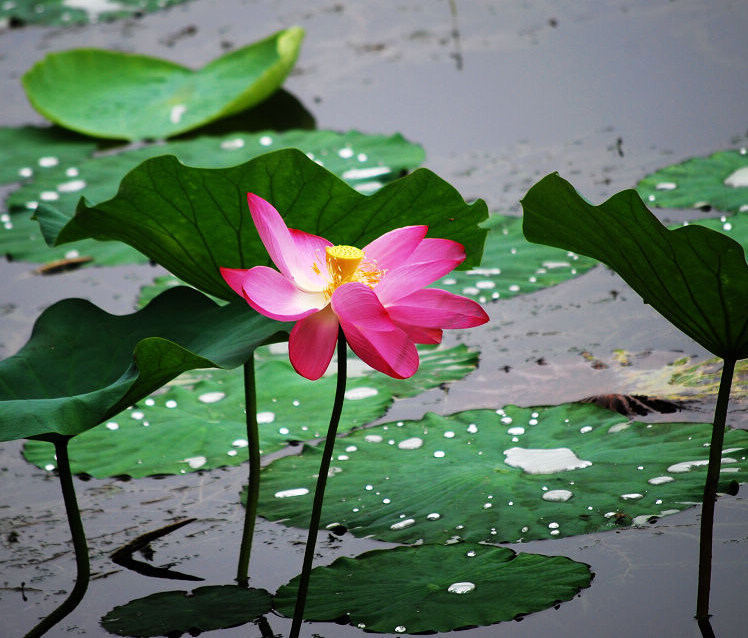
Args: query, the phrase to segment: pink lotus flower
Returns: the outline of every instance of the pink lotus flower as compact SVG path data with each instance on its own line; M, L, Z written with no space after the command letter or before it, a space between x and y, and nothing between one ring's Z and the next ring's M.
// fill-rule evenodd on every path
M313 380L321 377L332 359L340 326L353 352L371 367L395 378L408 378L418 370L419 359L415 343L434 344L441 342L443 328L471 328L489 321L486 312L475 301L441 290L424 287L448 273L465 259L464 249L459 243L445 239L425 238L427 226L409 226L390 231L361 249L350 246L335 246L326 239L287 227L281 216L271 204L250 192L248 199L249 209L262 241L278 270L263 266L246 269L221 268L221 273L227 284L261 314L282 321L296 321L289 338L289 359L298 374Z

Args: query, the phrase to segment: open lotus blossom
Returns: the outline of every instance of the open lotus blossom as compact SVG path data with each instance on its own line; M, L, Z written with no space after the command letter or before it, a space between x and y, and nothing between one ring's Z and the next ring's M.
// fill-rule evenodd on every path
M487 314L475 301L442 290L424 287L450 272L466 258L462 245L450 240L425 237L428 227L422 225L399 228L386 233L363 248L333 244L324 238L287 227L274 206L251 192L248 196L249 209L261 239L277 269L261 266L245 269L220 268L227 284L261 314L281 321L296 321L289 338L289 359L297 372L308 379L319 379L330 364L341 326L348 343L355 354L371 367L395 378L408 378L418 370L419 358L415 344L435 344L441 341L443 328L471 328L489 321Z

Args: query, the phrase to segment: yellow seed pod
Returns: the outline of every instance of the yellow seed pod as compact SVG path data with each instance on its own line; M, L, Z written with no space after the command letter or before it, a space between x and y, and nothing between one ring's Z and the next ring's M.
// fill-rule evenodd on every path
M339 278L344 281L352 277L360 264L364 256L364 252L354 246L340 245L326 247L326 259L329 271L334 278Z

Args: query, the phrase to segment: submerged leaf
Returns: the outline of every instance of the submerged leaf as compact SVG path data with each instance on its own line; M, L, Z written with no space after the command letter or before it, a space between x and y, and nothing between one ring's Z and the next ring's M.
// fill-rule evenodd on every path
M263 155L239 166L220 169L203 169L184 166L171 155L145 161L123 179L117 197L92 207L81 201L74 217L60 230L64 215L41 207L37 214L48 242L57 245L88 237L104 240L115 239L130 244L186 282L209 294L230 300L237 297L220 276L219 267L244 268L270 263L266 250L259 238L246 203L246 192L252 192L270 201L283 215L288 226L323 236L335 243L362 246L391 229L412 224L428 224L430 236L452 239L463 244L467 253L463 268L474 267L480 262L486 231L477 225L487 217L486 204L481 200L468 205L453 187L426 169L419 169L407 176L389 183L369 197L363 195L298 150L286 149Z
M22 82L32 106L46 118L64 127L96 137L135 140L166 138L249 108L265 99L280 87L296 61L304 34L300 27L292 27L215 59L197 72L167 60L140 55L90 48L50 53L23 75Z
M748 270L743 248L728 236L694 224L670 231L648 210L634 190L623 191L598 206L591 205L578 194L569 183L553 173L532 187L523 200L525 236L531 241L563 248L598 259L612 268L647 302L678 328L714 354L723 358L740 359L748 357Z
M701 501L711 433L711 424L632 422L618 414L590 404L569 404L548 408L523 408L510 406L497 410L473 410L446 416L427 414L422 420L391 423L351 433L336 443L346 454L335 456L327 484L321 525L342 524L355 536L372 536L383 541L441 543L449 540L515 542L591 533L670 514ZM275 460L263 470L259 511L264 517L300 527L307 525L320 451L308 445L299 456ZM726 433L721 488L748 471L748 432L733 429Z
M272 602L270 594L262 589L249 589L235 585L201 586L191 592L180 591L159 592L114 608L101 619L101 625L112 634L137 637L179 636L185 633L196 635L202 632L240 626L271 610Z
M592 576L589 566L564 557L514 552L507 548L466 543L449 545L428 545L370 551L355 558L341 557L329 566L318 567L311 571L310 589L305 608L305 618L316 621L345 621L366 631L404 634L443 632L511 620L572 599L580 590L589 586ZM275 597L275 609L290 618L293 614L299 577L279 589Z
M213 370L185 375L175 380L167 391L142 401L116 418L75 438L68 446L72 471L98 477L126 475L140 477L156 474L183 473L243 463L248 459L244 405L243 375L240 371ZM272 356L258 351L256 369L258 418L262 453L278 451L291 442L317 438L326 432L336 382L334 375L311 382L294 373L286 354ZM368 369L350 379L342 416L343 427L352 429L383 416L396 397L413 396L423 391L463 377L477 366L477 354L460 345L450 349L421 348L421 367L407 384ZM55 466L53 445L42 441L28 441L23 449L26 459L42 468ZM357 363L352 359L349 363L353 371Z
M0 441L49 435L74 436L97 425L128 407L186 370L209 367L236 367L246 361L257 346L280 338L285 325L268 319L238 303L220 307L194 289L180 287L165 292L143 309L131 315L113 316L87 301L76 299L63 300L44 311L35 324L31 338L18 353L0 362Z

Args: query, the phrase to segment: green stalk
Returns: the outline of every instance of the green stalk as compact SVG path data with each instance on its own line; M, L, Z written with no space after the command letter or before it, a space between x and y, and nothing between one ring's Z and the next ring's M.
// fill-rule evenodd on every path
M721 465L724 436L729 398L736 360L732 358L725 358L723 365L714 418L707 473L704 490L701 519L697 604L696 618L700 627L705 628L709 627L709 603L711 574L714 512Z
M317 537L320 522L323 499L340 417L342 410L347 378L347 344L341 328L338 335L337 356L338 363L336 392L315 490L313 505L301 574L292 624L289 638L298 638L300 632L309 584Z
M260 447L259 432L257 420L257 403L254 358L254 353L244 365L244 380L246 423L249 457L249 472L243 533L237 570L237 575L236 579L239 585L244 587L248 586L249 564L258 506L260 479Z
M76 559L77 575L74 587L67 599L57 608L26 634L25 638L37 638L45 633L75 609L84 597L90 581L90 570L87 544L75 493L67 448L70 437L55 437L53 441L55 447L58 472Z

